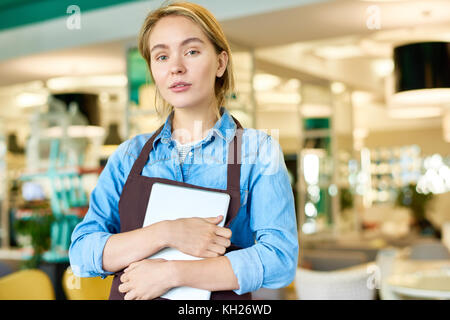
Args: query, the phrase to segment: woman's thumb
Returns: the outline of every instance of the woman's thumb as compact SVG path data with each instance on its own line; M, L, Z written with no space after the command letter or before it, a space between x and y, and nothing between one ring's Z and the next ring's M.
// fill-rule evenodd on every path
M223 218L223 215L221 215L214 217L206 218L207 221L214 224L217 224L221 222Z

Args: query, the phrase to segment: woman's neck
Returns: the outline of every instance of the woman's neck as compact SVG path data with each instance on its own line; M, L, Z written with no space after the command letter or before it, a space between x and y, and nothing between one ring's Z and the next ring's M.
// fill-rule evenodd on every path
M215 124L217 120L217 116L213 108L200 109L190 108L175 108L172 123L172 137L179 142L183 144L195 141L201 140L206 137L208 132Z

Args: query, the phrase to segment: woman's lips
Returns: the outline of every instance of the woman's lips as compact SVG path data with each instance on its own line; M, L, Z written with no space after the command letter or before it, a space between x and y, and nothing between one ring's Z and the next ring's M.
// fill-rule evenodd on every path
M170 90L174 92L183 92L189 90L189 89L191 86L191 84L181 84L179 85L175 85L177 86L170 87Z

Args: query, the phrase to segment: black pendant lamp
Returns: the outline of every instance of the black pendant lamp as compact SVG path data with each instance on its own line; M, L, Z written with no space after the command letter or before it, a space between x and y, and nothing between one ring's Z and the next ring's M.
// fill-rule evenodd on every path
M393 96L393 102L401 104L435 104L450 103L450 42L423 42L399 46L394 49L394 58L395 92Z
M122 139L120 136L119 131L119 127L117 123L110 123L109 126L108 134L104 141L104 145L119 145L122 143Z
M24 154L24 148L20 147L17 141L17 135L14 133L12 133L8 135L8 142L7 146L8 151L9 151L14 154Z

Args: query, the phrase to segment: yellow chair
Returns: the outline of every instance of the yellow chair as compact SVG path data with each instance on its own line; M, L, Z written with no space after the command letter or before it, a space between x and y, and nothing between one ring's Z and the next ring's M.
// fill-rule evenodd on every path
M113 279L113 276L109 276L104 279L100 277L83 278L75 276L69 266L64 273L62 281L64 291L66 296L68 300L108 300Z
M0 278L0 300L55 300L55 295L53 286L50 279L46 273L38 269L26 269L28 270L23 270L12 273Z

